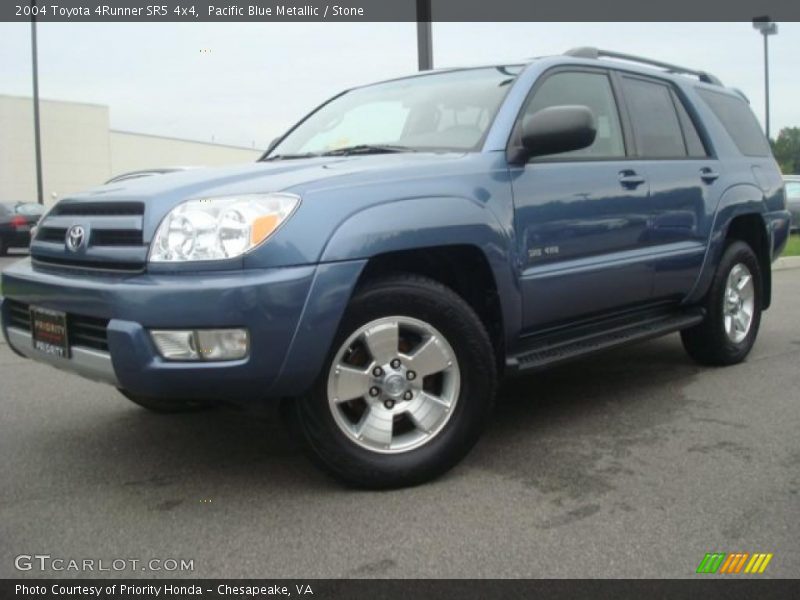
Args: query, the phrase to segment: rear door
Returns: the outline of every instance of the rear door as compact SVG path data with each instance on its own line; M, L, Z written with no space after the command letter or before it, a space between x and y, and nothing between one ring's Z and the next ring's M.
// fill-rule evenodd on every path
M678 89L670 81L624 73L618 73L633 131L635 154L643 163L650 187L648 231L642 243L650 248L654 273L653 286L653 299L680 299L691 290L700 272L705 252L705 241L711 221L709 217L721 191L720 173L721 166L718 160L710 156Z
M626 150L629 143L611 76L607 70L576 67L562 67L548 72L538 80L521 112L520 120L546 107L561 105L583 105L589 107L595 116L598 132L594 143L588 148L562 154L536 158L523 165L510 168L515 207L515 224L522 270L521 282L524 305L523 324L528 331L639 303L649 299L652 282L652 266L642 255L642 242L648 234L648 183L642 162L630 159Z

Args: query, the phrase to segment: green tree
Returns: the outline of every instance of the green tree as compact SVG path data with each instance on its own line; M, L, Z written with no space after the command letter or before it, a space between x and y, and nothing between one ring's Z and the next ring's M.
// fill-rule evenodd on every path
M800 174L800 127L788 127L780 130L778 137L771 143L774 156L780 167L783 174Z

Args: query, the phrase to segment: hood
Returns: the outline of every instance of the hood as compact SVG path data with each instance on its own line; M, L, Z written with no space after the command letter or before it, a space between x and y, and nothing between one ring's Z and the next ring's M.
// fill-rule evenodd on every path
M143 226L146 239L166 214L177 205L190 199L258 193L289 192L298 193L305 201L310 194L316 197L327 195L318 193L328 188L355 187L428 176L436 178L447 164L454 166L464 161L465 153L424 153L420 152L371 155L326 157L256 162L242 165L196 169L132 179L103 185L64 198L60 203L107 202L142 202L145 206Z
M442 164L455 161L465 155L454 153L398 153L365 156L325 157L304 159L265 161L242 165L196 169L132 179L104 185L67 197L66 202L79 201L145 201L150 210L165 212L184 200L193 198L253 193L262 193L324 188L327 182L337 186L339 179L360 174L377 175L392 178L390 170L407 175L409 171L424 171L433 166L439 168Z
M493 193L486 188L502 184L496 155L489 153L418 153L326 157L260 162L243 165L189 170L110 183L64 198L45 218L31 248L32 257L42 263L47 260L53 264L78 264L90 267L144 270L149 245L158 226L169 211L186 200L260 193L287 192L298 194L303 200L294 214L269 241L247 256L250 263L263 267L313 263L332 232L349 217L374 205L423 197L459 196L483 204ZM80 226L90 241L78 251L68 252L64 241L67 230ZM234 259L225 268L238 268L244 259ZM222 268L222 264L215 261L209 268Z

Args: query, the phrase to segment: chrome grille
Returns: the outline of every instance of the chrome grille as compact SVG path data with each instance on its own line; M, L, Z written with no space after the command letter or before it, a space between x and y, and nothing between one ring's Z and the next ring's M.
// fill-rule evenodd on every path
M57 268L80 268L96 270L138 272L144 270L148 247L143 238L144 203L125 201L84 202L66 199L58 203L41 221L31 247L31 255L35 265ZM68 249L66 245L67 232L75 225L83 227L86 233L86 238L81 246L75 250Z
M53 216L140 216L144 215L144 204L139 202L73 202L65 201L56 205L49 214Z
M62 243L65 241L67 229L58 227L38 227L37 232L36 239L43 241L57 243Z
M92 230L91 235L91 244L94 246L140 246L143 242L141 230L130 229L132 230Z

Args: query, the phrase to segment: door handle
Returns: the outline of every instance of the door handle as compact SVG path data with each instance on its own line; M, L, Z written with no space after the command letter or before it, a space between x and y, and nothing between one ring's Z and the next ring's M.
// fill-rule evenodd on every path
M703 181L708 184L712 183L720 177L719 173L708 167L705 167L700 170L700 176Z
M633 188L637 187L645 182L645 178L632 170L624 170L619 172L619 180L621 184L625 187Z

